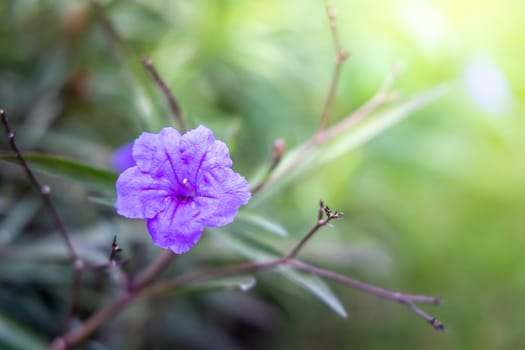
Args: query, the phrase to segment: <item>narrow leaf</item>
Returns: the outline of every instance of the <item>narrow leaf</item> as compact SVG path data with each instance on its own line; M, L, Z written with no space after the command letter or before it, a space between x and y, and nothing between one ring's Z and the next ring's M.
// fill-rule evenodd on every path
M243 291L243 292L248 291L253 288L256 284L256 280L254 276L250 275L239 275L237 276L230 276L213 279L214 280L196 283L191 286L191 288L194 288L210 290L214 290L235 289Z
M284 237L288 236L288 233L284 227L274 221L255 214L243 212L239 212L237 216L237 220L247 223L262 229L266 232L272 233L280 236Z
M99 190L106 193L114 195L115 189L115 183L117 179L117 174L112 171L97 168L90 165L60 157L40 154L24 154L24 157L31 168L42 172L60 177L74 182L87 188ZM18 164L16 156L9 154L0 154L0 160L3 160Z
M401 104L388 109L373 116L356 125L343 135L338 137L326 147L322 147L320 160L326 162L334 159L358 147L374 138L389 128L395 125L415 112L444 94L446 90L444 86L440 86L417 95Z
M329 286L321 279L317 276L296 271L289 267L285 266L281 266L278 270L286 277L293 282L309 291L318 298L340 316L343 318L347 318L347 313L339 298L334 294Z
M0 246L6 246L15 239L34 216L41 207L41 201L35 201L33 195L27 195L18 199L17 202L12 205L5 214L4 218L0 222Z
M282 186L288 183L294 178L310 171L315 167L318 168L322 163L330 161L362 145L388 129L441 96L447 91L446 86L439 86L419 94L412 98L398 105L366 118L324 145L316 148L311 148L311 152L288 173L283 173L283 169L288 169L291 163L293 163L301 152L304 151L305 144L301 145L294 149L288 152L274 173L279 175L280 179L270 187L266 189L253 198L250 204L252 207L257 205L274 194Z
M257 262L266 261L279 258L282 254L267 246L250 238L245 235L235 235L235 236L224 230L214 228L216 229L209 229L210 232L216 232L213 236L223 241L228 246L230 246L246 258Z
M304 288L324 303L340 316L346 318L347 314L342 304L336 295L332 291L328 285L321 279L314 275L296 271L286 266L280 266L277 271L294 283ZM219 238L238 251L242 255L251 260L259 262L275 259L282 256L269 247L260 242L255 242L242 235L232 235L225 231L216 229L213 231L221 231L215 237Z
M36 350L41 349L46 349L47 345L44 339L38 336L28 329L12 320L0 313L0 348L4 346L9 349L18 350L32 349Z

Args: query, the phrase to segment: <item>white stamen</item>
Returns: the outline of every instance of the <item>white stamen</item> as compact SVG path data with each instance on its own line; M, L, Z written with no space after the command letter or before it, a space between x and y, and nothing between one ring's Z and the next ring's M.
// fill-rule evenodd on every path
M191 184L187 178L183 178L182 183L190 193L192 197L193 196L195 195L195 190L193 186Z

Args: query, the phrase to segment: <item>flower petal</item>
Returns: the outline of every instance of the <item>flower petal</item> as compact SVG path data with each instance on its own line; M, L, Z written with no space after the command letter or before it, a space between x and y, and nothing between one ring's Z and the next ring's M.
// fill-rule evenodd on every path
M135 142L133 149L133 156L136 166L128 169L122 173L117 181L117 210L119 214L132 218L143 218L147 220L147 226L153 241L158 246L171 249L178 254L188 252L199 240L205 225L210 226L221 226L232 222L240 206L247 203L251 196L249 186L246 180L231 169L232 163L227 147L223 142L216 140L211 130L202 125L181 136L174 128L163 128L159 134L143 133Z
M232 163L227 146L223 142L216 140L211 130L201 125L195 129L189 131L180 138L179 150L180 166L175 169L179 179L185 178L195 183L199 170L209 169L217 166L222 167L231 167Z
M174 152L178 147L180 139L180 135L177 130L170 128L163 128L159 134L155 134L143 132L135 142L133 150L133 156L139 169L144 172L150 173L152 177L156 177L165 176L172 173L172 162L169 154Z
M249 200L251 196L248 182L241 176L229 168L216 168L211 172L205 172L199 182L199 189L195 202L199 207L200 211L199 220L203 225L214 227L225 225L232 222L240 206L246 204Z
M175 200L170 202L166 208L155 217L147 220L147 226L153 241L156 245L164 248L168 248L178 254L184 253L190 250L200 239L203 229L203 225L195 220L199 213L198 209L193 201L181 202Z
M129 218L152 218L164 208L166 199L169 194L168 190L169 186L166 182L153 179L147 174L142 172L135 166L124 171L119 177L116 184L117 195L116 208L119 214Z
M114 169L121 173L125 170L136 165L132 152L133 148L133 141L117 149L113 155L112 160L112 165Z

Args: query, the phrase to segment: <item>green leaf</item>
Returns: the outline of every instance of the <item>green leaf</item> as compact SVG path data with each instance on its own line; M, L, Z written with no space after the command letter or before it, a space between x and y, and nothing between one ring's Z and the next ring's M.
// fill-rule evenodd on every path
M278 271L293 282L309 291L318 298L340 316L343 318L347 318L347 313L339 298L334 294L329 286L321 279L315 275L299 272L287 266L279 266Z
M36 350L41 349L46 349L48 345L44 339L38 336L24 326L19 324L2 314L0 314L0 347L16 350L20 349L21 350L32 349Z
M101 191L114 196L115 190L115 183L118 176L115 172L98 168L82 163L56 156L29 153L31 154L24 154L24 158L32 169L63 178L74 182L84 187ZM18 160L15 155L7 154L0 154L0 160L7 161L18 164Z
M255 241L254 239L242 234L234 235L222 229L213 228L215 229L207 229L211 232L216 234L212 236L223 241L226 246L231 246L243 256L253 261L260 262L279 258L283 255L274 249L262 243Z
M321 148L320 152L322 155L319 160L326 162L330 161L349 151L354 149L371 140L389 128L395 125L415 112L444 94L447 89L443 86L440 86L424 92L398 105L381 112L377 113L362 121L342 135L336 138L333 142L329 142L327 146Z
M231 276L216 278L212 280L208 281L199 282L191 285L192 290L196 288L203 290L218 290L231 289L240 290L244 292L249 290L253 288L256 284L256 280L254 276L250 275L239 275L235 276Z
M107 208L115 209L115 199L114 197L110 198L106 198L95 196L88 196L88 201L95 203L99 205L109 207Z
M42 201L35 201L33 195L27 195L20 198L8 209L4 216L3 220L0 221L0 246L6 246L16 238L23 229L33 218L42 205Z
M274 221L263 217L259 215L245 212L239 212L236 219L260 228L267 232L268 232L284 237L288 236L287 230L282 226Z
M294 149L288 152L274 172L273 176L279 175L280 179L276 183L257 194L250 202L250 206L255 206L273 195L282 186L288 183L296 177L308 172L326 162L333 160L342 155L362 145L401 121L441 96L448 90L446 86L439 86L417 95L408 100L387 109L381 112L374 113L336 137L325 144L312 148L301 161L294 166L292 170L289 170L289 166L295 162L300 153L304 151L305 144L301 145Z

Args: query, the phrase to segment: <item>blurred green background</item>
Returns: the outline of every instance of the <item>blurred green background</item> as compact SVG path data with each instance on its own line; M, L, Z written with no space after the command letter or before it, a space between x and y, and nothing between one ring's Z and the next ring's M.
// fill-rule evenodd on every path
M320 349L525 349L525 132L525 65L524 27L525 3L521 0L489 1L389 1L335 1L341 44L351 54L344 66L331 120L332 125L369 100L396 63L404 67L394 88L408 98L445 82L448 93L360 147L333 158L328 147L317 163L248 206L246 210L277 222L290 232L286 240L259 232L269 244L285 252L315 223L318 199L347 215L319 233L301 255L305 260L392 290L441 296L445 304L423 308L446 324L450 331L440 334L401 306L329 282L350 315L343 320L313 296L274 273L263 273L248 294L232 288L195 288L136 304L97 333L96 340L83 345L87 349ZM250 179L267 160L274 139L284 138L290 150L308 139L315 131L328 87L334 56L324 4L321 0L213 1L100 1L121 39L110 39L89 1L9 0L0 2L0 105L8 114L22 150L63 156L109 170L112 152L145 130L155 131L174 123L161 96L140 66L139 55L149 56L180 102L191 125L206 124L230 146L236 170ZM71 272L51 222L18 166L0 163L0 349L44 347L58 333L66 311ZM41 180L51 185L57 206L82 255L91 261L104 261L115 233L124 249L128 273L137 270L160 253L150 242L143 224L119 218L109 208L94 201L101 192L40 172ZM180 258L171 274L243 260L236 250L210 233L191 253ZM86 276L79 307L82 320L107 301L119 288L118 277L111 273ZM7 140L0 145L2 153L9 152Z

